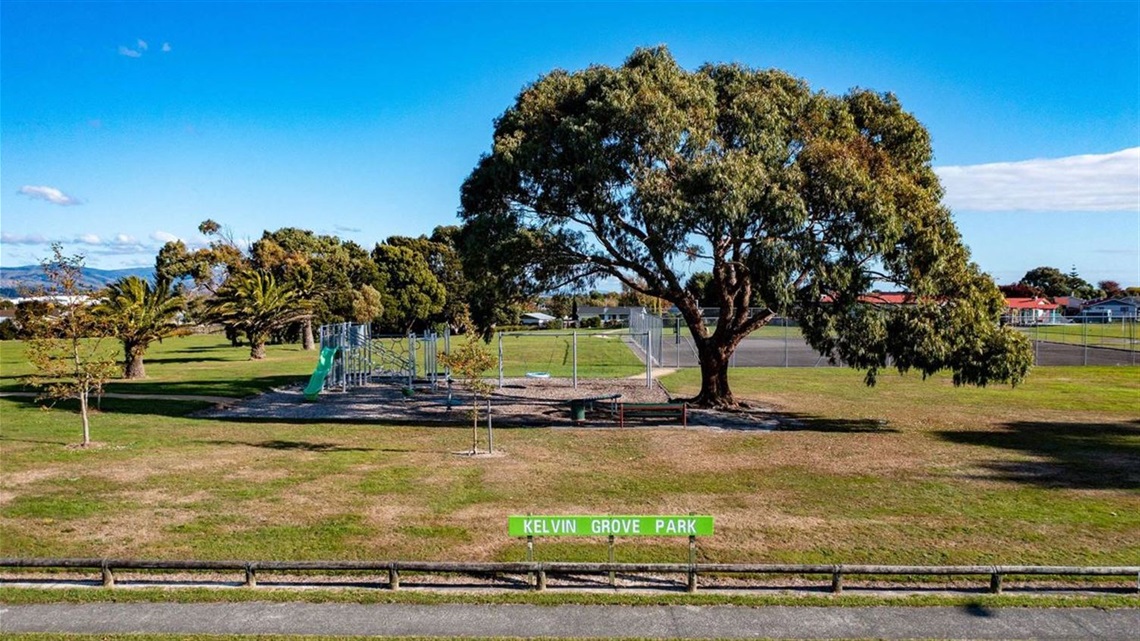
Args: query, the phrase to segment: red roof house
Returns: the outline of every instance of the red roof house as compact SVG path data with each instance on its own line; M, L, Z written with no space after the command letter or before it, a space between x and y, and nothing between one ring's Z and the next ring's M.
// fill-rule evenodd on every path
M1009 323L1015 325L1025 325L1059 323L1061 319L1060 306L1044 298L1006 298L1006 312L1002 318Z

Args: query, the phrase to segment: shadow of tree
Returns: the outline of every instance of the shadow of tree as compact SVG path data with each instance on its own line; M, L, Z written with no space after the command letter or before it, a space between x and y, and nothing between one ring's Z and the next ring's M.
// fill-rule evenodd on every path
M855 419L835 418L829 418L800 413L780 413L776 415L779 419L779 431L812 431L830 433L896 433L900 430L888 426L887 420L862 418Z
M145 399L100 398L92 397L90 403L90 411L94 417L103 414L150 415L169 417L182 417L213 405L206 401L183 401L167 400L157 401ZM63 412L78 413L79 409L78 401L69 399L52 402L48 401L40 401L34 396L7 396L5 400L27 407L49 408Z
M360 447L347 447L332 443L321 443L305 441L271 440L256 442L215 440L201 441L212 445L241 445L269 449L291 451L303 451L329 453L334 452L368 452L377 451L372 448Z
M956 430L936 432L938 437L953 443L1011 450L1034 456L1041 460L1026 461L992 460L983 465L991 473L985 477L1046 487L1084 489L1140 489L1140 418L1132 421L1089 423L1022 421L1005 423L995 430L977 431Z
M171 381L153 380L127 381L119 379L108 382L105 391L128 394L198 395L219 396L239 398L258 394L274 388L300 384L304 377L297 375L282 374L245 378L226 379L222 378L191 381Z

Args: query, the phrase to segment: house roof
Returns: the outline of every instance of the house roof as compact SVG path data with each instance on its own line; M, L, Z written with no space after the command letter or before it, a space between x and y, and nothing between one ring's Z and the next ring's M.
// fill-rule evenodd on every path
M1126 298L1110 299L1106 299L1090 303L1085 306L1086 309L1103 305L1121 305L1130 306L1134 308L1140 307L1140 297L1124 297Z
M1010 298L1006 298L1006 306L1011 309L1030 309L1053 310L1058 309L1059 305L1042 298L1027 298L1014 297Z
M599 315L604 314L615 314L628 315L635 311L644 311L644 307L613 306L613 307L586 306L582 305L577 310L579 315L586 314L595 314Z
M538 312L531 312L520 315L525 318L529 318L541 321L547 321L556 320L556 317L544 313Z

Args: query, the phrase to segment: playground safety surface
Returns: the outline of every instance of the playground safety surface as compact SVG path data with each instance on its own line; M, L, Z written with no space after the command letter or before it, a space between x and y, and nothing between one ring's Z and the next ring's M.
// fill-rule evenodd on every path
M276 389L258 396L197 412L201 417L270 421L314 421L465 425L470 422L471 395L455 383L449 393L446 385L417 385L409 396L400 384L370 384L341 391L326 391L314 402L305 402L302 387L296 386ZM502 387L495 387L490 396L492 422L497 427L562 427L617 428L616 418L603 411L587 412L585 426L575 425L571 417L569 402L574 399L587 399L620 394L619 402L638 403L665 403L671 400L666 390L655 381L648 387L644 379L599 379L579 380L576 389L569 379L504 379ZM778 430L779 418L764 410L729 412L689 409L688 426L695 429ZM648 421L638 426L682 428L669 420L662 422ZM485 422L487 400L480 399L480 422Z

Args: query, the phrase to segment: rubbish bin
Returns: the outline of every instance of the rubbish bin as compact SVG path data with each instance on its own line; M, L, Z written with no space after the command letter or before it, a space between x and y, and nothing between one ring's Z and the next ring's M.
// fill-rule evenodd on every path
M585 416L587 404L586 400L580 400L576 399L570 401L570 416L574 423L580 425L585 423Z

